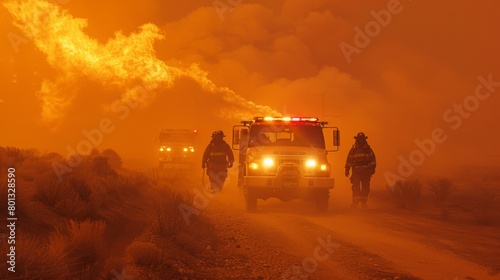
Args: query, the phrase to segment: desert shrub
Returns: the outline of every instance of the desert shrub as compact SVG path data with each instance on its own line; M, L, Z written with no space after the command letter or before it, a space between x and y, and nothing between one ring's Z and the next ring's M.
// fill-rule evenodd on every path
M129 279L134 279L132 278L127 278L132 276L127 274L126 269L126 259L123 257L110 256L112 257L107 258L104 267L100 276L99 279L106 280Z
M145 176L135 175L131 175L101 176L85 166L81 168L75 168L73 173L66 175L62 180L58 180L54 174L49 173L39 177L36 181L36 185L35 192L33 196L34 200L41 203L51 210L58 214L71 219L83 220L88 218L93 219L104 219L106 220L124 217L118 213L122 213L133 210L129 208L131 202L136 201L140 201L140 195L141 189L147 188L148 184Z
M122 168L123 161L119 154L115 151L111 149L106 149L102 151L101 155L104 157L108 158L108 161L111 167L115 169L119 169Z
M46 236L53 231L57 224L64 220L65 218L59 214L48 208L43 204L37 201L32 200L21 209L23 214L23 221L27 224L23 228L23 232L32 236L36 236L41 237ZM21 213L20 213L18 217L21 217Z
M162 251L155 244L151 242L141 241L135 241L129 245L126 249L127 256L129 257L129 263L130 263L140 268L156 268L163 263L164 255Z
M2 164L6 164L10 165L7 167L16 167L20 164L22 163L29 158L33 158L37 154L36 150L23 150L18 148L12 147L0 147L0 163Z
M99 176L109 176L116 177L118 174L113 168L109 162L109 158L102 156L97 156L92 159L92 167L93 173L94 173Z
M165 181L166 177L164 169L158 168L150 168L149 171L148 177L149 177L153 185L158 186L159 186L162 181Z
M40 202L48 207L50 207L56 203L61 197L64 197L66 192L69 192L69 187L66 182L63 184L51 176L42 177L38 178L36 185L37 185L36 190L34 197L35 200Z
M105 221L89 221L91 220L80 221L70 220L67 224L54 232L51 236L51 243L55 251L63 249L65 253L65 257L69 260L68 264L74 274L78 276L77 279L95 279L99 273L104 264L104 258L106 250L106 245L104 239L104 233L106 226Z
M430 189L431 191L435 196L437 206L440 207L444 205L447 201L451 195L456 189L456 188L452 180L447 178L442 178L429 182Z
M104 260L110 252L105 252L104 232L106 227L111 228L111 232L121 229L122 225L131 221L130 216L145 218L140 211L150 202L142 197L152 183L144 174L131 172L121 169L120 173L115 169L121 167L121 158L112 150L104 152L93 151L90 155L79 157L80 164L75 166L60 179L52 167L53 162L65 163L65 159L57 153L39 155L32 151L0 147L0 166L6 166L15 163L18 186L24 188L16 196L19 209L16 213L22 219L24 236L18 235L16 271L15 279L97 279L103 275ZM0 279L7 279L15 274L3 274L7 271L5 263L1 265ZM7 197L7 184L0 184L0 195ZM0 180L6 180L5 173L0 175ZM4 246L0 246L1 251L5 253Z
M435 195L436 204L441 210L441 217L444 219L448 219L449 215L448 201L450 197L456 189L456 188L452 180L447 178L440 178L442 179L437 179L428 183L431 191Z
M90 215L90 206L89 202L83 201L77 196L73 194L69 197L56 203L54 207L55 212L67 218L72 219L82 220L88 218Z
M46 279L67 279L74 278L79 273L73 270L73 264L75 263L75 259L71 258L67 253L67 245L68 241L65 237L56 235L52 235L48 237L48 241L46 245L40 247L39 259L44 261L39 269L32 270L38 274L36 275L44 275Z
M34 197L35 200L40 202L47 207L47 208L60 215L68 218L83 219L88 217L89 209L89 202L82 198L81 192L84 190L78 190L79 187L84 188L76 184L74 187L69 180L65 179L60 181L49 176L41 179L37 182L37 186ZM86 193L84 198L86 198Z
M393 186L386 186L389 193L393 198L395 202L399 207L404 208L413 208L419 205L421 194L422 188L422 184L417 180L397 180Z
M108 183L109 181L104 178L96 177L90 177L87 179L87 183L90 188L89 205L93 214L92 216L101 217L101 210L107 207L106 203L109 199L108 194Z
M55 243L50 240L47 242L43 242L45 238L39 238L27 237L24 235L19 235L16 239L16 272L14 273L3 274L7 269L0 271L0 279L40 279L53 280L75 279L74 275L71 269L68 265L70 261L67 257L65 250L65 242L57 242Z
M23 150L18 148L10 147L0 147L0 169L4 170L13 166L16 170L16 179L18 180L22 179L28 181L33 181L36 175L49 169L51 167L39 156L39 152L33 149L31 150Z
M51 172L52 170L51 166L46 160L41 158L42 157L34 156L29 158L17 166L16 171L16 177L21 180L28 182L32 182L36 181L37 176L44 173Z
M49 152L51 153L46 153L42 155L41 156L41 160L43 160L50 163L54 161L64 162L64 158L63 156L59 154L54 152Z
M75 176L78 174L76 174L72 176L68 176L67 181L68 183L71 187L76 193L79 199L83 201L88 202L90 198L91 190L90 186L87 183L88 179L92 176L89 174L90 175L84 177L80 176Z
M136 197L140 194L142 190L146 188L150 185L150 181L145 175L133 173L134 174L128 174L125 176L119 176L115 178L107 178L107 184L109 193L122 197L132 198Z
M182 277L169 254L172 254L170 250L174 248L170 241L163 242L163 244L159 246L155 243L144 241L135 241L127 247L126 252L128 264L132 266L137 270L136 274L140 275L141 279L186 279L188 278Z
M165 189L160 191L153 205L155 213L154 220L151 228L152 232L155 236L163 238L163 237L172 238L178 233L185 224L182 213L179 208L179 205L184 204L189 204L189 200L188 196L173 190Z

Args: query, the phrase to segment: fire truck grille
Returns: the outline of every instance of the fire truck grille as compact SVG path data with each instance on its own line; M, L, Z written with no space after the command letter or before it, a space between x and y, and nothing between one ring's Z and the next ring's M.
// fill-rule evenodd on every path
M290 163L300 165L302 164L302 161L298 159L280 159L279 162L280 166L282 164L286 164Z
M294 166L283 166L281 170L282 178L282 187L285 188L298 188L299 184L300 171L299 171L298 167Z

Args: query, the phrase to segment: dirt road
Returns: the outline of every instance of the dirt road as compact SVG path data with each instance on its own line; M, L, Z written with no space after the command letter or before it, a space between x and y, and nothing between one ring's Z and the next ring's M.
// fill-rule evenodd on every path
M327 214L316 214L312 203L305 201L282 202L277 200L259 201L257 213L247 213L244 209L242 197L232 182L220 194L207 200L200 213L211 221L216 238L208 248L215 255L213 265L203 273L217 279L454 279L500 279L500 243L498 227L482 227L450 223L418 215L410 211L402 211L393 205L378 201L376 191L370 203L370 210L349 208L350 193L345 189L333 189L330 201L330 208Z

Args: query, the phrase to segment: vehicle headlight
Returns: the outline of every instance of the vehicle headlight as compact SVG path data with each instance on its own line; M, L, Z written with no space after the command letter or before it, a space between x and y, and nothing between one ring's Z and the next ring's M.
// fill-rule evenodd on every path
M328 163L321 161L316 160L318 159L308 159L303 163L307 175L314 175L323 176L329 174L329 171L330 167Z
M160 147L160 151L162 152L166 149L164 147Z
M186 152L188 151L188 148L184 148L183 151Z
M274 159L273 159L269 157L264 157L266 158L263 158L262 162L264 167L270 168L270 167L274 166Z
M308 168L316 168L317 164L317 161L313 159L308 159L307 161L306 159L305 166Z
M171 150L171 148L169 147L165 149L167 150L165 151L170 152Z
M259 167L260 166L256 163L252 162L253 163L250 163L248 167L253 170L257 170Z

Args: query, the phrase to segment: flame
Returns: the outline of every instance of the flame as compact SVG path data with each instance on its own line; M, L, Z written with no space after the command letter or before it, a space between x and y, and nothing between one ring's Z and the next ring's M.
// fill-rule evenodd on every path
M138 32L126 36L119 32L105 44L100 43L86 34L83 30L87 27L87 20L75 18L59 6L43 0L9 0L3 4L13 16L14 20L13 24L23 32L47 58L48 64L61 74L55 81L43 81L38 97L42 100L42 118L48 122L58 120L64 116L64 110L72 104L75 93L61 90L66 85L71 85L77 78L86 77L102 84L114 86L125 91L122 98L124 102L131 98L136 98L139 92L146 91L152 98L155 90L173 85L176 79L183 77L188 77L198 82L205 91L218 95L227 104L226 113L228 117L241 119L251 117L255 115L280 115L268 106L258 105L242 97L230 89L217 86L207 77L207 73L195 65L185 68L174 67L167 65L156 57L153 45L156 40L165 39L155 24L145 24L141 26Z

